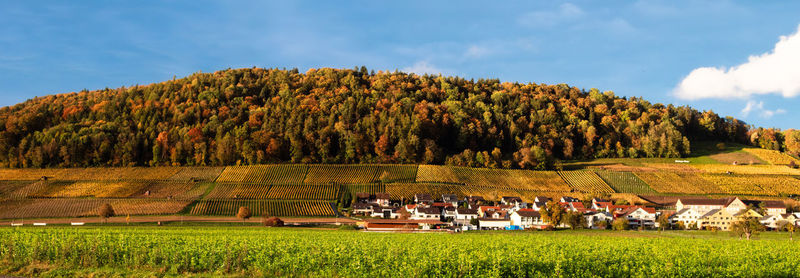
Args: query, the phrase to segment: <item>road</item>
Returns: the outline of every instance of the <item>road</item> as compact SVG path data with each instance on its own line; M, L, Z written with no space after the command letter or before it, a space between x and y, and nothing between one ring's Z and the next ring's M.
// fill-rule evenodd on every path
M241 222L241 219L234 217L196 216L187 216L172 215L168 216L130 216L130 220L125 216L119 216L108 218L108 223L153 223L160 222L164 223L169 222L201 222L212 223ZM26 226L36 223L59 224L68 224L76 222L89 223L99 223L103 221L98 217L84 218L48 218L26 219L20 219L12 220L8 219L0 220L0 226L9 226L13 223L22 223ZM355 224L357 221L349 218L301 218L279 217L284 221L285 225L309 225L332 224ZM251 223L259 223L263 220L259 217L253 217L244 222Z

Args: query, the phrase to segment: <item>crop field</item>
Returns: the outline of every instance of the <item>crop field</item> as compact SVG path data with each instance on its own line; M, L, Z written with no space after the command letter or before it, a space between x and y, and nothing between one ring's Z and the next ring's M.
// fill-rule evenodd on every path
M660 236L654 233L626 232L571 233L567 232L466 233L457 235L445 234L388 234L347 231L237 228L233 227L211 227L200 229L189 227L136 228L132 227L32 228L0 228L0 273L21 276L43 275L48 276L90 276L96 271L111 276L290 276L331 277L635 277L800 277L800 257L794 255L800 247L800 242L774 239L744 241L721 236L710 238L696 238L685 236ZM34 265L47 267L35 269Z
M265 198L269 199L305 200L333 200L338 198L340 186L336 185L273 185L270 189L268 194Z
M329 184L333 183L338 184L358 184L369 183L377 181L376 171L377 173L380 167L372 165L315 165L310 167L309 171L305 178L304 183L309 184Z
M462 183L458 176L453 172L452 168L448 166L430 165L419 165L416 178L416 182L425 182L448 183Z
M558 171L559 175L568 183L570 187L580 192L593 193L614 193L614 190L595 173L591 171Z
M702 176L717 185L724 193L730 194L753 195L755 192L758 195L768 195L775 196L783 194L800 194L800 180L794 178L790 176L772 175L745 175L735 174L731 175L723 174L707 174Z
M301 184L308 170L308 167L304 165L256 165L254 166L249 166L249 170L242 181L252 183L281 184Z
M13 199L25 198L27 195L27 193L21 191L30 187L34 184L41 182L29 181L0 181L0 200ZM31 189L31 191L37 190L39 189Z
M565 192L571 190L565 181L554 171L507 170L466 168L464 167L453 167L453 172L458 176L461 181L468 185L504 189L516 189L542 191L556 191Z
M651 188L643 181L631 172L600 171L597 171L597 174L611 187L618 193L652 194L657 192Z
M369 184L359 185L355 184L353 185L346 185L341 188L344 190L348 190L351 194L360 193L367 193L371 194L378 193L382 193L386 192L386 184Z
M185 182L194 180L208 182L215 181L219 176L225 168L223 167L181 167L177 173L167 179L171 181L181 181Z
M324 201L282 201L270 200L266 201L248 200L201 200L192 209L190 214L195 215L236 216L239 208L244 206L249 208L254 216L261 216L265 214L269 216L335 216L336 212L330 202Z
M717 185L704 179L699 174L692 172L677 172L660 171L656 172L637 172L635 175L645 182L656 191L663 193L699 194L718 193L725 193Z
M788 165L793 162L797 165L800 165L800 161L784 153L778 152L780 151L762 149L758 148L744 148L743 151L747 152L756 156L762 160L774 165Z
M177 213L189 204L189 201L166 200L128 199L27 199L21 200L8 201L9 208L0 211L0 218L21 218L44 217L72 217L97 216L98 208L106 203L111 204L117 215L150 215L173 214Z
M206 197L206 199L265 199L269 193L270 185L262 184L235 184L217 183L212 190Z
M692 165L692 166L706 173L721 174L725 174L729 172L736 174L745 174L766 175L770 174L781 175L800 175L800 169L793 169L786 166L762 165L731 165L709 164L702 164L700 165Z

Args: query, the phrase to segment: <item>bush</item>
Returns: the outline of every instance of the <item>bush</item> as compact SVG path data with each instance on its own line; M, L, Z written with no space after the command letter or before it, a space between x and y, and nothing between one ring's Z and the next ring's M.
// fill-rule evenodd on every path
M612 225L613 229L619 231L628 229L629 224L627 219L622 217L615 219L612 223Z
M115 216L115 212L112 206L108 203L106 203L100 207L98 213L101 218L105 223L107 220L107 218Z
M280 218L276 217L272 217L264 220L263 225L269 227L280 227L284 226L284 223Z

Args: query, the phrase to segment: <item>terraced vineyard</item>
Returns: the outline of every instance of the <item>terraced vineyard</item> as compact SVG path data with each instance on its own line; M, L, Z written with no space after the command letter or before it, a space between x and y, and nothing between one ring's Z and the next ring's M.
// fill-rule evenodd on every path
M190 214L195 215L236 216L239 208L244 206L250 208L254 216L260 216L265 214L269 216L335 216L336 214L331 203L324 201L277 201L273 200L267 201L245 200L204 200L198 202L192 209Z
M800 165L800 161L784 153L778 152L780 151L762 149L758 148L744 148L743 150L754 155L760 159L774 165L788 165L793 162L797 165Z
M380 167L371 165L315 165L310 167L308 173L305 178L304 183L309 184L358 184L371 183L377 181L376 171L377 173Z
M446 183L463 183L456 175L453 171L451 167L446 166L432 165L419 165L416 178L416 182L420 182L425 183L425 182Z
M45 217L72 217L97 216L98 208L106 203L111 204L117 215L151 215L174 214L180 211L190 203L188 201L166 200L130 199L23 199L21 200L13 200L5 202L5 208L0 211L0 218L22 218Z
M262 184L232 184L218 183L206 197L206 199L266 199L269 193L270 185Z
M345 185L341 188L348 191L352 194L359 193L370 193L368 194L381 193L386 192L386 184L365 184L363 185Z
M656 191L662 193L700 194L719 193L724 193L722 189L715 184L704 179L700 174L692 172L673 172L659 171L657 172L636 172L636 176L640 178Z
M692 165L692 166L706 173L721 174L733 173L734 174L743 174L766 175L800 175L800 169L793 169L786 166L760 165L731 165L709 164Z
M184 181L184 182L193 180L197 181L212 182L216 180L225 168L223 167L181 167L179 171L174 175L168 178L171 181Z
M595 173L591 171L559 171L558 174L574 189L580 192L593 193L614 193L613 189Z
M248 172L243 180L244 182L253 183L261 183L275 185L300 184L302 183L309 168L308 166L302 165L256 165L254 166L249 166Z
M268 199L303 200L334 200L338 198L340 186L336 185L275 185L271 187L267 196L265 197Z
M795 194L800 194L800 180L795 179L790 176L770 175L746 175L734 174L730 175L724 174L704 174L703 177L718 186L725 194L756 195L769 195L773 196Z
M630 172L602 171L595 172L612 188L617 192L622 193L649 194L658 193L651 188L643 181Z
M540 191L545 192L550 191L567 192L571 189L556 172L550 171L509 170L485 169L480 169L460 167L453 167L453 173L463 182L468 185L513 190L518 189Z

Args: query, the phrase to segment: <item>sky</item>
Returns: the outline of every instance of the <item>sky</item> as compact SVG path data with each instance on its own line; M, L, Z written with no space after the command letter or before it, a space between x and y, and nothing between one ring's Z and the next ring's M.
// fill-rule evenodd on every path
M0 106L12 105L36 96L153 83L201 72L211 72L228 68L258 67L306 70L319 67L352 68L363 65L371 69L461 76L467 78L497 78L503 81L526 83L566 84L587 90L614 91L617 96L642 97L652 102L690 106L699 110L712 110L724 116L733 116L760 127L800 128L800 1L508 1L499 6L485 1L216 1L5 1L0 4Z

